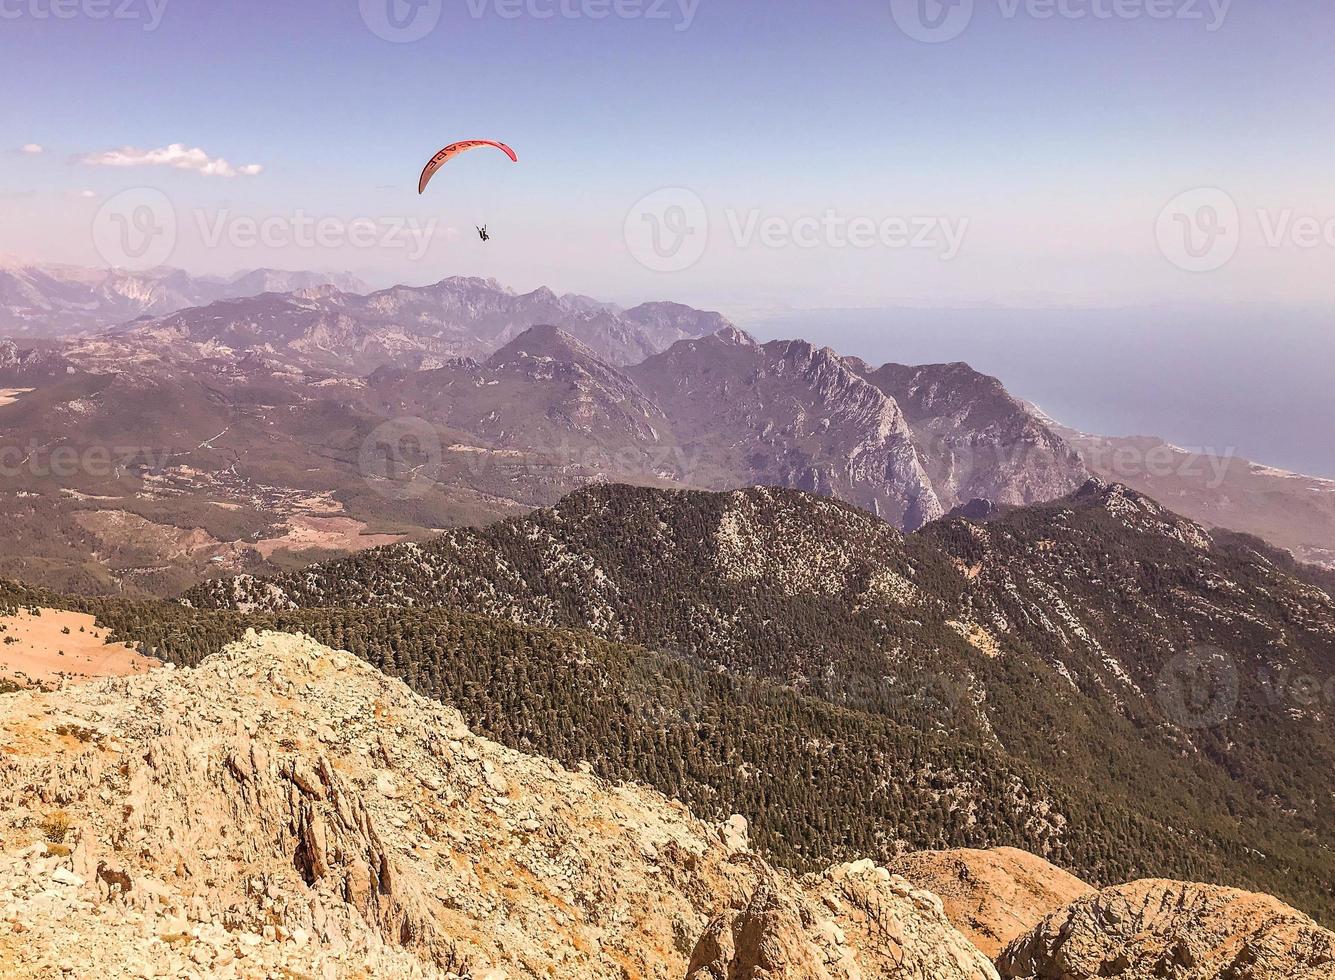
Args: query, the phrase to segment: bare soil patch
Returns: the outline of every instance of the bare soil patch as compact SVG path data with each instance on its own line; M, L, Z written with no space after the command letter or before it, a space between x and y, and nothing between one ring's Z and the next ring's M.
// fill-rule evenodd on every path
M279 550L297 551L322 550L354 552L396 543L406 539L405 535L379 534L363 534L367 527L366 523L347 517L329 517L297 516L289 519L287 533L280 537L258 541L253 546L266 560Z
M25 685L53 686L63 680L82 681L95 678L140 674L160 665L159 661L143 656L127 645L107 643L106 630L95 625L94 616L42 608L38 616L26 611L0 618L0 675Z

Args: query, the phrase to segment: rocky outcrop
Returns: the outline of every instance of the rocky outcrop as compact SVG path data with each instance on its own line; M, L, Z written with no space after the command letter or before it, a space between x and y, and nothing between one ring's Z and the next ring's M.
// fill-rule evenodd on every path
M265 269L239 273L229 280L193 276L183 271L164 267L146 272L0 262L0 334L59 337L91 332L124 323L141 316L162 316L187 308L232 298L330 285L355 292L367 289L354 275L305 272L284 272Z
M936 980L960 977L997 977L991 963L958 934L945 919L940 900L868 861L839 866L799 881L796 894L767 883L756 890L744 907L733 909L713 921L693 951L686 976L688 980L864 980L895 977Z
M1023 403L1009 394L998 379L978 372L963 362L910 367L891 363L862 373L867 380L897 402L907 418L938 496L947 509L979 498L1005 505L1022 505L1060 497L1083 485L1089 474L1078 454Z
M1121 980L1328 980L1335 977L1335 936L1302 914L1271 897L1219 887L1149 879L1100 891L1050 915L1033 931L1011 944L998 959L1000 974L1008 980L1091 980L1115 976Z
M715 827L649 790L616 785L493 745L469 733L456 712L418 697L356 658L299 637L253 633L192 672L171 669L44 694L18 693L0 701L0 976L413 976L503 980L527 978L749 980L986 980L995 971L947 922L936 899L866 862L798 881L749 853L742 819Z
M16 386L46 383L63 377L75 371L74 366L60 354L53 350L23 349L10 340L0 340L0 386L12 385Z
M1110 437L1091 435L1053 424L1054 431L1079 452L1092 473L1110 483L1122 483L1154 499L1171 502L1173 509L1187 518L1211 528L1223 528L1254 535L1290 551L1297 560L1335 570L1335 480L1298 474L1245 459L1228 450L1185 449L1157 437Z
M628 370L628 374L669 418L677 439L696 462L690 484L720 489L752 484L790 487L847 501L911 530L945 513L926 473L905 416L895 401L864 379L833 351L802 341L777 341L761 345L734 327L700 340L684 342Z
M707 336L723 330L736 329L725 317L716 312L702 311L680 304L668 302L649 302L626 311L623 318L640 326L643 334L654 352L666 350L680 341Z
M890 865L890 870L941 899L949 922L990 958L995 958L1006 945L1037 926L1046 916L1095 891L1074 876L1029 853L1011 848L999 848L988 851L968 849L920 852L906 855Z

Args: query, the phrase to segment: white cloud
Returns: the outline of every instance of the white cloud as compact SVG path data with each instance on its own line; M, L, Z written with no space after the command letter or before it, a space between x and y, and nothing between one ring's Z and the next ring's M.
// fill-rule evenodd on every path
M42 145L34 143L30 143L20 147L20 152L27 155L38 155L44 153L44 148Z
M239 176L256 176L264 171L261 165L253 164L236 167L223 158L210 156L201 148L187 148L184 144L176 143L164 148L145 150L129 146L83 156L79 162L94 166L121 167L160 166L197 172L204 176L232 178Z

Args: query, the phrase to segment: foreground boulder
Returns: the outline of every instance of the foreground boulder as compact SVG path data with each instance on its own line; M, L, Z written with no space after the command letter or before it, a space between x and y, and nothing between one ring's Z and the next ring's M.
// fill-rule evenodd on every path
M423 699L358 659L301 637L255 633L193 670L164 669L46 693L0 695L0 977L438 977L474 980L683 980L996 980L993 966L949 925L936 898L866 861L798 881L750 853L739 817L721 827L695 819L680 805L643 788L616 786L477 738L451 709Z
M949 925L939 899L868 861L838 866L801 880L796 890L787 893L772 887L759 887L744 906L715 918L692 954L686 980L868 980L895 977L947 980L966 977L997 977L991 963Z
M890 866L890 870L941 899L949 922L990 958L995 958L1005 946L1037 926L1046 916L1095 891L1090 885L1036 856L1010 847L987 850L963 849L917 852L900 857Z
M1333 980L1335 976L1335 934L1317 926L1311 919L1271 897L1220 887L1148 879L1092 894L1047 917L1035 930L1011 944L998 959L1000 974L1008 980L1087 980L1115 977L1119 980Z

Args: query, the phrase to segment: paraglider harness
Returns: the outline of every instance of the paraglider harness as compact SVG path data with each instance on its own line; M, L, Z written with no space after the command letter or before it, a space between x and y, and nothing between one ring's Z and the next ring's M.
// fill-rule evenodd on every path
M477 229L481 240L484 242L490 241L490 237L487 230L487 226L483 225Z

